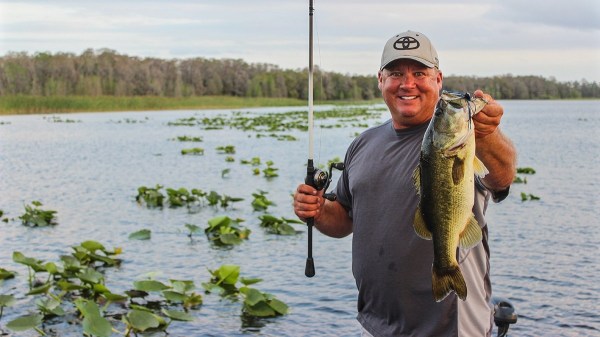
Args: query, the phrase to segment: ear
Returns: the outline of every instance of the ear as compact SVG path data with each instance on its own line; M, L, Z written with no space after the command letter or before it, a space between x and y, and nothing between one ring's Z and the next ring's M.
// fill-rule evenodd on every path
M441 90L443 86L443 74L441 70L438 70L437 72L436 81L440 89Z
M382 92L383 84L383 77L382 70L378 71L378 87L381 92Z

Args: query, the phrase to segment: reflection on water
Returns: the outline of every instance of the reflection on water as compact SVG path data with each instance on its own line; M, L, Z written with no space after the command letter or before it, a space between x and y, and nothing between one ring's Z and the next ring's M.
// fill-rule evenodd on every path
M241 304L206 295L193 323L173 323L167 331L174 336L264 335L269 336L347 336L359 334L356 312L356 288L351 272L351 238L337 240L315 233L314 252L317 274L313 279L304 277L306 234L290 237L269 236L259 226L258 213L251 208L252 193L262 190L277 204L268 209L271 215L293 218L290 195L304 177L307 148L307 136L300 131L286 132L297 137L298 141L279 141L271 137L257 138L254 132L233 129L203 130L196 126L168 126L169 122L185 117L231 115L230 111L180 111L60 115L79 123L56 123L37 115L0 117L0 133L0 207L11 219L23 214L23 205L39 199L47 209L57 210L59 225L53 228L26 228L17 222L1 223L0 250L0 267L20 272L18 278L0 285L0 293L18 294L18 308L35 306L25 295L27 270L11 261L11 253L17 250L38 259L57 261L59 255L69 253L69 247L89 239L100 241L108 247L124 247L122 267L107 272L107 284L115 293L131 288L133 281L142 279L153 271L159 280L192 279L198 287L210 278L208 271L226 263L241 265L241 276L263 278L256 288L273 294L290 306L291 313L284 317L256 320L241 316ZM597 336L600 329L598 276L600 236L597 224L599 216L598 186L600 112L598 101L558 102L534 101L506 101L503 129L515 142L519 153L519 167L531 166L538 172L527 177L527 184L514 184L509 199L488 209L494 294L511 299L519 315L519 322L511 330L513 336ZM246 199L227 209L204 207L194 212L181 208L147 209L134 202L138 186L156 186L197 188ZM253 230L248 241L231 249L214 249L200 233L189 239L184 224L191 223L204 228L208 219L218 215L246 219L243 225ZM342 158L354 134L365 128L362 124L340 128L319 128L321 121L317 121L315 147L316 161L323 164L335 157ZM239 162L259 156L263 163L272 159L280 177L267 179L252 172L252 167ZM130 233L145 228L153 230L151 241L132 241L127 238ZM235 145L234 162L227 162L215 147ZM197 146L205 149L205 156L181 156L181 149ZM184 143L171 140L184 135L203 137L202 143ZM79 335L73 326L58 326L61 336ZM540 201L521 201L520 192L539 195ZM13 319L18 312L6 309L2 322ZM252 113L286 111L290 109L248 109ZM382 119L366 121L370 126L388 117L382 112Z

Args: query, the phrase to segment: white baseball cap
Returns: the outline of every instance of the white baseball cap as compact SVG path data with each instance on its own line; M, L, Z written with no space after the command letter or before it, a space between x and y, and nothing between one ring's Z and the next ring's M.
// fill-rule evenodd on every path
M381 64L380 70L383 70L387 65L396 60L401 59L412 59L421 63L430 68L439 68L439 61L436 49L432 45L430 40L422 33L411 31L410 30L391 37L387 42L382 53Z

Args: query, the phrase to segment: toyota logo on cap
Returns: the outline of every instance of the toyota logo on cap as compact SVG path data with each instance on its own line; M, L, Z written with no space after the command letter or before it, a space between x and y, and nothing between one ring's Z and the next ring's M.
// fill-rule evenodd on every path
M420 45L419 41L412 37L408 36L406 36L399 38L394 44L394 48L398 50L410 50L417 49L421 46Z

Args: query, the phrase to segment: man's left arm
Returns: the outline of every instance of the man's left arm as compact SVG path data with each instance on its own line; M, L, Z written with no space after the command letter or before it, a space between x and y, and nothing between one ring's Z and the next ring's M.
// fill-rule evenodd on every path
M473 96L483 98L489 103L479 113L473 116L475 128L476 144L476 155L484 164L488 169L490 173L482 179L485 186L489 189L496 192L501 192L507 190L512 183L516 172L516 150L509 138L504 135L498 127L500 123L503 113L503 107L499 104L489 95L477 89Z

